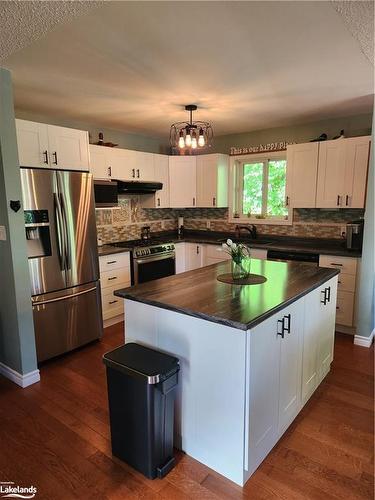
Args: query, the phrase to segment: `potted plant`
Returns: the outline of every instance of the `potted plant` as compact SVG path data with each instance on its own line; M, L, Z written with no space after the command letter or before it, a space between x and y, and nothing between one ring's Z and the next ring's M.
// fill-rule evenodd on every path
M231 239L228 239L227 242L222 245L224 251L230 255L232 259L232 274L233 280L242 280L248 278L250 274L250 253L249 249L246 245L234 243Z

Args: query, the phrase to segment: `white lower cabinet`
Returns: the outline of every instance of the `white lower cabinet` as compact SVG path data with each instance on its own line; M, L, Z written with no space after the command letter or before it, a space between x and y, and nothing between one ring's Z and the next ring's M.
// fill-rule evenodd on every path
M204 245L197 243L185 243L185 270L188 271L200 268L203 266L203 255Z
M336 308L337 286L337 277L330 280L320 287L309 293L305 298L304 334L303 339L302 368L302 403L306 402L329 371L331 362L333 358L333 352Z
M203 253L203 266L207 266L212 264L216 264L227 260L231 260L231 257L225 252L223 250L221 245L216 245L206 244Z
M329 371L333 356L336 296L337 292L337 277L334 277L302 298L248 331L247 342L247 402L245 440L244 483L253 473L280 438Z
M103 319L105 321L113 318L118 317L118 321L122 321L124 309L124 300L114 295L113 292L118 289L131 286L130 257L129 252L123 252L121 253L108 255L99 257L99 261L101 288Z
M250 474L254 471L276 443L279 434L284 432L294 419L301 407L301 343L304 307L304 299L302 298L249 331L248 337L249 343L249 372L248 376L249 388L249 417L248 470Z
M356 324L355 310L356 294L356 278L359 268L359 262L357 258L351 257L328 255L320 255L319 262L319 267L327 267L339 269L340 273L338 279L338 286L336 310L336 320L337 328L340 332L340 324L344 329L344 333L355 333L354 331Z

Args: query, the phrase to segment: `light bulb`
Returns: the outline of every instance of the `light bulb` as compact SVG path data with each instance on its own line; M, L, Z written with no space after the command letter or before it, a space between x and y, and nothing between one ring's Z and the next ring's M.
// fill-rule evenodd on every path
M191 146L193 149L197 148L197 142L196 133L194 130L192 136Z
M179 148L183 149L185 146L185 142L183 134L183 131L181 130L179 135L179 139L178 144Z
M201 148L202 147L205 145L205 141L202 127L199 132L198 144Z
M185 138L185 142L186 146L190 147L192 144L192 140L190 132L190 130L187 130Z

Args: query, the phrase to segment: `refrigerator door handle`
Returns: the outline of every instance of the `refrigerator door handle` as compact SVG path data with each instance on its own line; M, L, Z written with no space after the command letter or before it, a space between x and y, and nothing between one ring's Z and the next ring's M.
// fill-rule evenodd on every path
M63 218L61 206L58 194L54 193L54 199L56 222L57 236L57 240L59 255L60 266L62 270L66 270L66 233L63 227Z
M97 287L95 286L90 288L89 289L78 292L60 297L55 298L43 301L44 302L33 302L32 306L36 306L43 305L54 302L65 300L79 296L88 293L97 289Z
M62 194L59 194L60 199L61 213L64 231L65 237L65 266L66 270L70 269L71 267L71 257L70 252L69 237L68 224L67 220L66 213L64 198Z

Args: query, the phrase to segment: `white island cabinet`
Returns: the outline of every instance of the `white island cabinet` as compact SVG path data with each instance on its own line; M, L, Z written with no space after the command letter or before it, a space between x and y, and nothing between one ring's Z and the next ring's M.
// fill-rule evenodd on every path
M181 365L175 410L175 445L194 458L241 486L247 481L293 421L311 395L329 371L333 355L333 349L337 285L337 271L293 263L271 262L253 259L253 271L267 276L267 283L254 286L232 286L217 282L217 274L230 271L230 263L224 262L153 283L141 285L118 295L125 298L126 315L125 320L126 342L138 342L178 357Z

